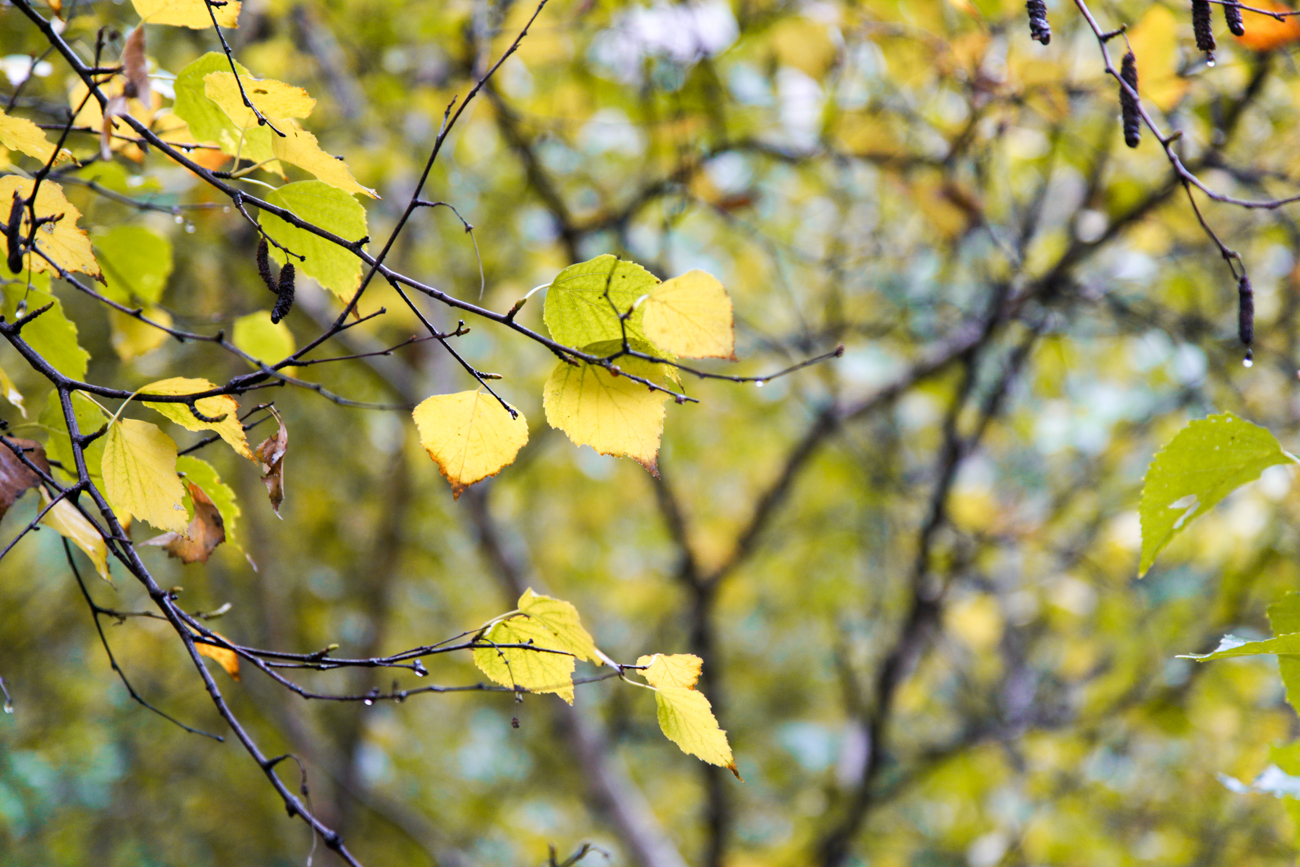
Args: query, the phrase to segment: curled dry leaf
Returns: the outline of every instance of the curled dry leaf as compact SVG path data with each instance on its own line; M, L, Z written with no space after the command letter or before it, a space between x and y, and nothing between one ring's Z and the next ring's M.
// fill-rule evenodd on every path
M124 95L117 95L108 100L103 110L100 147L100 159L109 162L112 158L112 136L116 117L129 115L128 98Z
M50 469L42 446L34 441L9 437L6 445L0 445L0 519L2 519L10 506L30 488L35 487L39 484L39 476L28 467L9 446L17 447L24 452L28 460L48 474Z
M135 28L127 39L121 57L122 66L126 81L123 93L126 98L136 98L146 105L150 105L152 97L145 55L145 29L143 23Z
M185 564L197 562L206 563L214 548L226 540L224 521L218 509L199 487L191 483L186 483L194 505L194 515L184 535L173 532L164 533L141 543L164 548L170 556L178 558Z
M279 508L284 498L283 477L283 462L287 447L287 430L281 418L273 406L269 408L276 419L278 426L277 432L256 447L254 454L263 472L262 479L267 486L269 498L275 513L279 517Z

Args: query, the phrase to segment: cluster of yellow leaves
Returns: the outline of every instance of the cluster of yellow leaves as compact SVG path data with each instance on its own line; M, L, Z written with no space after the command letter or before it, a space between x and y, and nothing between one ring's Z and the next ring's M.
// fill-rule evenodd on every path
M617 356L626 346L670 364L624 355L608 367L575 360L559 362L543 388L543 404L548 424L565 432L576 445L589 445L601 454L631 457L654 474L669 392L682 386L672 362L679 357L735 360L733 312L729 296L716 277L699 270L662 282L636 263L605 255L564 269L550 285L543 317L553 337L560 343L602 358ZM450 483L456 498L467 486L495 474L511 463L528 440L527 425L521 413L513 417L499 402L477 390L428 398L413 412L423 445Z
M576 660L585 660L600 665L608 660L582 625L577 610L569 602L533 593L530 587L518 600L518 608L485 624L475 638L474 662L482 672L498 684L528 692L557 694L571 705L574 700L573 674ZM636 665L656 696L658 722L664 734L685 752L710 763L727 768L739 776L725 732L719 726L706 697L695 689L703 663L697 656L656 654L639 658Z

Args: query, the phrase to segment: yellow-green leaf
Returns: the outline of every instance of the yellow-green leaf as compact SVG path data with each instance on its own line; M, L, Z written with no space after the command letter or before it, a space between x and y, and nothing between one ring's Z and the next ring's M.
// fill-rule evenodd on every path
M57 390L50 392L39 419L41 425L52 432L46 446L46 453L49 460L59 464L69 479L77 479L77 471L67 427ZM83 435L93 434L102 429L109 419L102 409L84 393L74 392L70 397L79 432ZM91 481L102 484L102 459L106 437L100 436L83 449L83 456Z
M568 346L577 348L604 341L622 340L623 331L618 317L632 310L631 316L624 322L629 338L647 340L642 327L644 311L635 304L641 297L650 293L661 281L638 264L605 254L586 262L569 266L557 275L547 290L544 311L544 321L554 339Z
M476 390L430 397L419 404L413 413L423 446L452 486L454 499L471 484L494 475L514 460L519 451L528 442L528 425L522 413L513 418L494 397Z
M172 421L192 431L211 430L217 433L242 457L253 460L253 454L238 416L239 405L235 397L227 394L203 398L195 402L199 412L210 418L225 417L217 422L206 422L197 418L185 403L151 403L146 395L188 395L212 390L218 387L206 379L176 377L158 381L142 387L140 400Z
M227 155L238 155L255 163L262 163L275 158L271 148L271 138L274 134L268 127L255 125L246 129L237 126L221 108L206 96L206 76L212 72L230 71L229 61L220 52L209 52L191 62L178 73L174 85L175 99L172 111L188 124L190 133L196 141L216 143ZM247 69L236 62L236 67L241 77L253 78ZM270 171L278 171L278 161L262 167Z
M12 405L19 410L24 420L27 416L24 397L21 393L15 386L11 379L2 367L0 367L0 389L4 394L5 399Z
M135 317L110 309L109 316L111 331L111 342L115 351L123 361L128 361L147 354L157 349L165 343L169 337L168 333ZM173 321L171 316L165 309L151 306L143 309L143 315L153 322L166 326L171 326Z
M235 346L252 357L270 365L275 364L292 354L297 345L292 333L285 322L274 323L270 322L270 311L263 310L241 317L234 322L231 339Z
M474 652L474 662L486 675L501 684L541 693L556 693L572 705L573 699L572 676L575 658L600 662L592 637L582 626L576 609L568 602L533 593L530 587L520 598L517 610L488 629L479 640L498 646L478 647ZM499 647L509 644L524 644L538 649Z
M670 686L656 688L657 715L662 732L686 753L697 757L708 763L727 768L740 778L725 731L721 730L706 697L694 689Z
M306 257L305 261L294 260L295 267L347 302L360 284L362 269L361 260L351 252L291 224L270 213L262 212L259 222L270 238L297 254ZM287 184L267 194L266 200L293 213L297 217L348 240L359 240L368 234L365 208L350 194L320 181L305 181ZM270 251L272 257L282 265L288 260L281 250L272 244Z
M13 150L17 150L34 157L47 163L54 152L54 145L49 140L46 133L29 120L11 116L0 110L0 145ZM60 155L60 160L67 159L72 155L65 150Z
M36 195L35 208L37 217L58 217L58 221L42 224L36 233L34 243L52 261L67 271L78 271L98 278L100 274L88 235L76 225L82 214L67 199L60 185L47 179L42 182ZM15 175L0 177L0 201L6 209L16 192L25 199L30 196L35 182ZM57 274L57 270L41 255L29 249L24 258L24 268L39 272L48 271ZM20 232L26 237L30 229L30 211L24 208Z
M644 312L643 326L646 335L653 344L675 355L690 358L719 358L735 360L735 346L732 302L719 280L707 272L693 270L685 274L662 283L652 289L643 304Z
M638 658L636 666L648 666L641 672L649 684L655 687L668 686L693 689L699 678L703 662L700 657L688 654L655 654Z
M257 115L245 105L240 89L242 82L243 92L262 115L273 122L282 118L307 118L317 102L304 89L272 79L255 79L242 75L237 83L234 73L228 71L210 72L204 76L204 94L219 106L237 127L246 129L258 125Z
M53 306L23 327L21 336L33 349L62 374L77 380L84 380L90 355L78 344L78 328L65 314L61 301L44 287L48 287L49 281L45 275L35 275L31 287L19 281L6 282L3 286L3 315L11 321L19 317L18 305L25 301L27 314L49 304Z
M133 0L135 9L142 19L143 23L187 27L193 29L204 29L212 26L212 17L204 0ZM238 28L238 18L241 7L239 0L231 0L225 4L211 7L217 22L223 28Z
M358 193L378 199L376 191L361 185L357 182L344 162L321 149L314 135L286 120L276 126L286 135L272 135L271 146L276 158L297 166L315 175L320 180L347 193Z
M242 512L236 501L235 492L222 481L212 466L205 461L190 455L183 455L177 459L177 471L185 477L187 481L198 486L218 510L224 524L226 543L235 548L240 548L237 536L237 525Z
M123 419L110 425L105 446L103 470L106 498L120 515L138 518L161 530L182 533L186 531L190 518L184 505L185 491L176 471L177 451L174 441L153 424L133 419Z
M111 581L107 561L107 549L103 538L93 525L67 499L60 499L44 516L41 521L81 549L91 560L100 576L107 581ZM40 491L42 509L50 504L50 494L41 486Z
M93 240L105 282L103 294L124 305L130 306L134 298L155 304L159 301L173 268L173 252L171 242L166 238L142 226L121 225L102 233L96 233Z
M548 640L545 646L570 652L580 659L600 663L592 637L581 624L578 612L571 603L543 595L535 594L529 587L518 601L518 617L524 617L548 630L553 637L553 642Z
M616 376L601 367L581 363L577 365L560 362L544 386L544 407L548 423L565 432L576 445L589 445L601 454L630 457L643 465L652 473L657 473L656 462L665 414L664 403L668 395L622 376ZM621 370L667 386L664 366L625 356L616 363ZM587 346L583 351L602 355L618 348L616 343Z

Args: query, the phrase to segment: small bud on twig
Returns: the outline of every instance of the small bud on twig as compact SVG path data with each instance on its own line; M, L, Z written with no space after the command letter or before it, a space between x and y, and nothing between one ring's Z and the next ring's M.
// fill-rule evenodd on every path
M1121 70L1121 79L1128 85L1128 89L1121 86L1119 95L1122 114L1122 119L1125 142L1128 147L1135 148L1139 145L1141 137L1141 119L1139 114L1138 101L1135 95L1138 89L1138 77L1135 54L1129 50L1122 59Z

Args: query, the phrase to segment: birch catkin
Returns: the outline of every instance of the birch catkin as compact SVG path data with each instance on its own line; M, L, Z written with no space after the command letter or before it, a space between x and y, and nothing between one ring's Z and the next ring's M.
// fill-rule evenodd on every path
M1139 145L1141 137L1141 120L1138 109L1138 102L1135 94L1138 89L1138 79L1135 54L1129 50L1122 59L1121 70L1121 79L1128 84L1128 88L1121 86L1119 94L1125 143L1131 148L1135 148Z
M1047 19L1046 8L1044 0L1027 0L1026 6L1028 13L1031 36L1030 37L1044 45L1049 44L1051 36L1051 28Z

